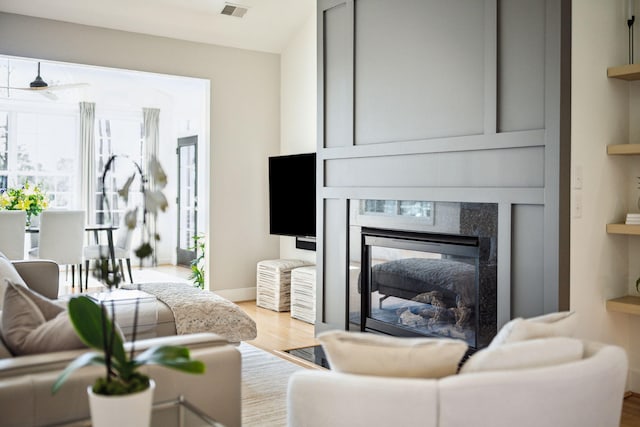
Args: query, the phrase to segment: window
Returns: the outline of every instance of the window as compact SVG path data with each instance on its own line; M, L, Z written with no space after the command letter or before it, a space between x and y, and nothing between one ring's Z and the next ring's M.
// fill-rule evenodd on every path
M394 229L400 227L416 230L425 230L425 226L429 228L435 225L435 205L433 201L397 200L390 200L369 199L365 200L354 200L350 209L350 221L354 225Z
M142 206L142 195L140 191L140 178L136 171L133 161L143 168L144 133L142 117L140 114L132 114L126 117L112 117L105 115L96 117L95 151L96 155L96 223L103 223L109 221L106 211L110 208L113 215L112 220L114 224L119 224L121 217L126 208L122 199L118 196L117 191L122 188L127 179L135 173L136 177L130 187L129 200L129 206ZM120 156L113 164L105 182L107 199L110 206L107 206L102 197L102 174L110 157L114 154Z
M360 214L367 215L403 216L430 219L432 219L433 213L433 203L428 201L415 201L393 200L362 200L361 205Z
M6 112L0 112L0 192L5 191L8 187L8 158L9 154L8 137L8 126L9 114Z
M26 182L41 186L50 198L50 208L67 209L80 209L81 169L78 108L75 104L61 112L58 105L55 110L45 107L41 109L31 104L20 105L16 103L9 108L0 106L0 191L21 186ZM128 158L142 166L143 152L143 126L141 113L107 113L96 116L95 154L96 168L96 223L103 223L105 208L102 199L101 177L106 163L111 155L115 154ZM126 208L116 192L135 171L132 161L123 159L115 164L109 176L107 190L114 223L119 223L120 215ZM141 205L140 182L138 176L131 186L130 205Z
M50 207L71 209L78 206L79 201L77 199L79 180L77 171L79 167L78 158L77 114L71 114L46 112L6 111L0 113L0 191L10 187L18 187L27 182L41 186L50 198Z

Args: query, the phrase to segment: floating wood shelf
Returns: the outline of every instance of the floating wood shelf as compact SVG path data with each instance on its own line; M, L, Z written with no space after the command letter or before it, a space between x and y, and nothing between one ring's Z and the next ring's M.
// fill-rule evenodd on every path
M640 225L618 224L607 224L606 229L607 233L612 234L635 235L640 235Z
M630 81L640 80L640 64L629 64L620 66L610 67L607 70L607 76L610 78L615 78Z
M608 311L625 313L629 314L640 315L640 296L624 296L623 297L612 299L606 301L606 307Z
M624 313L636 315L640 315L640 296L632 296L629 295L618 298L612 299L606 301L606 307L608 311ZM640 80L640 64L631 64L607 68L607 77L614 78L630 81ZM640 155L640 144L616 144L607 146L607 155ZM634 235L640 236L640 225L616 224L607 224L606 229L607 233L611 234Z
M616 144L612 145L607 145L607 155L640 155L640 144Z

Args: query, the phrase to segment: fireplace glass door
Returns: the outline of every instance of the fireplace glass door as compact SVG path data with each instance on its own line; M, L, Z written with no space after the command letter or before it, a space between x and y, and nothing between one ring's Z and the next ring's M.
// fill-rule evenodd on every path
M477 239L453 236L449 239L441 235L429 236L421 235L418 240L403 234L387 236L376 231L370 233L362 230L363 265L361 281L362 313L366 313L363 329L403 336L432 336L462 339L472 347L477 346L478 314L478 281L479 261Z

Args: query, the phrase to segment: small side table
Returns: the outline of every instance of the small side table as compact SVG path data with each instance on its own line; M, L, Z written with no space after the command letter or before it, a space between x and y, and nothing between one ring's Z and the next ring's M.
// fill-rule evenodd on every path
M266 260L258 262L257 267L257 290L256 305L260 307L280 312L290 310L290 293L291 271L298 267L309 265L307 261L297 260L277 259L275 260Z

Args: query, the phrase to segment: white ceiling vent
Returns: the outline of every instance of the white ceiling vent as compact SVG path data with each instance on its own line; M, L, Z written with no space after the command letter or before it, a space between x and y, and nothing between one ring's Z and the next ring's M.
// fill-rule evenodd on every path
M248 9L245 7L228 3L225 3L225 5L222 10L220 14L227 15L241 18L244 16Z

